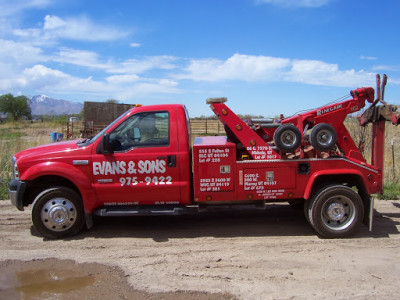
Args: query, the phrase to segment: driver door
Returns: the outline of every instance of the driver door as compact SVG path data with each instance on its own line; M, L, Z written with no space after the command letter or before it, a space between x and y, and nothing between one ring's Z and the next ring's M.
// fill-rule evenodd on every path
M109 133L109 142L113 150L113 154L93 154L93 184L100 205L143 205L166 204L180 204L179 154L178 150L176 122L169 121L176 119L175 110L169 111L157 111L137 113L129 117L123 121Z

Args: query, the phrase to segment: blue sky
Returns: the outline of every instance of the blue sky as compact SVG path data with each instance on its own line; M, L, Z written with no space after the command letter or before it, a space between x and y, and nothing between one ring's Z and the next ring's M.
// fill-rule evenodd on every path
M205 101L207 97L228 97L228 104L236 113L272 116L282 113L289 115L303 109L317 107L347 94L352 89L364 86L375 86L375 73L386 73L389 77L386 93L386 101L400 105L400 49L399 28L400 1L300 0L156 0L107 1L52 0L0 0L0 92L27 95L45 94L54 98L76 101L102 101L112 98L125 103L159 104L168 103L181 103L187 106L191 116L213 115Z

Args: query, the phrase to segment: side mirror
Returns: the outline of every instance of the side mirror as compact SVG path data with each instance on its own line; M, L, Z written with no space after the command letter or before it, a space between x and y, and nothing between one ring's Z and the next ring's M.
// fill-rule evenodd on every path
M102 149L103 154L113 154L114 151L113 150L112 144L110 142L110 138L109 133L104 133L102 140Z

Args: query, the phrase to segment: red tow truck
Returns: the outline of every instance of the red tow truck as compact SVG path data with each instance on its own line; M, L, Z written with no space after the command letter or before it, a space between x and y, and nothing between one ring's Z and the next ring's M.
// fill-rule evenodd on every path
M20 211L32 203L32 220L36 229L46 238L60 238L76 234L85 227L92 228L94 215L103 216L171 215L202 212L216 207L223 209L252 206L256 208L265 208L269 203L286 201L295 206L304 206L305 217L319 235L328 238L342 238L354 234L363 221L367 224L372 222L373 200L371 194L382 193L384 129L387 120L397 125L400 121L400 116L395 106L386 104L383 100L386 75L381 85L377 75L377 98L373 87L359 88L351 91L351 99L322 107L274 122L266 120L242 120L226 106L226 98L210 98L206 101L225 128L226 136L195 137L191 148L191 131L188 113L184 106L175 104L168 105L136 106L122 115L94 137L85 140L60 142L20 151L13 158L13 178L9 185L11 201ZM369 165L356 145L343 123L347 115L361 110L368 101L371 105L359 120L362 126L372 122L372 159Z

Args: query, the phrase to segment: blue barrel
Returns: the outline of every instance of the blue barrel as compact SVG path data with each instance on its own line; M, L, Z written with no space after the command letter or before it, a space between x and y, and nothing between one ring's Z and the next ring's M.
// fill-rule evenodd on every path
M52 132L51 135L51 141L52 143L57 141L57 132Z
M63 139L63 134L61 133L57 133L57 142L64 140Z

